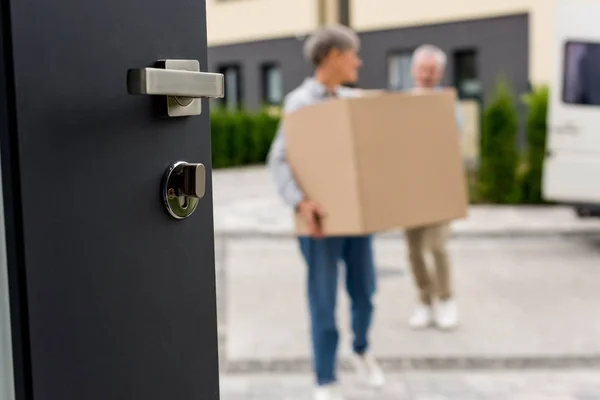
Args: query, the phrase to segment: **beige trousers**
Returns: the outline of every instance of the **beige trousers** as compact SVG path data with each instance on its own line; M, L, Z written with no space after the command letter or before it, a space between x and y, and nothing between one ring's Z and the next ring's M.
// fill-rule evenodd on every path
M425 304L430 305L436 298L443 301L452 298L451 281L449 259L446 247L449 234L449 225L445 223L444 224L434 225L409 229L406 232L406 238L411 266L414 279L419 291L420 301ZM429 253L432 257L433 265L433 274L429 270L427 260Z

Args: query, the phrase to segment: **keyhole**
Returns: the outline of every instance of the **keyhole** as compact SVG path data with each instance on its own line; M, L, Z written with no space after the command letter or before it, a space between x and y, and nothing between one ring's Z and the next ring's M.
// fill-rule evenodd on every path
M184 209L186 209L187 208L189 204L188 199L186 196L180 196L179 199L180 206Z

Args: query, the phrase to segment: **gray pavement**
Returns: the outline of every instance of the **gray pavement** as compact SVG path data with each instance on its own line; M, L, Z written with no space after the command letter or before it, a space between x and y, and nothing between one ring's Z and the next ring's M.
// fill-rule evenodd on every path
M264 167L247 168L215 171L213 175L215 232L219 236L292 236L293 226L290 211L282 202L277 195L270 175ZM454 222L452 233L456 236L483 236L574 235L600 233L600 219L578 219L569 207L518 207L472 206L467 219Z
M593 370L577 370L565 372L546 371L511 373L423 373L393 374L388 376L388 383L381 392L363 388L356 384L351 376L343 376L342 383L343 391L348 400L600 400L600 372ZM223 376L221 383L221 400L310 400L313 388L311 378L307 375L247 375L245 376Z
M600 308L600 245L595 238L454 239L450 244L457 298L460 306L462 325L456 332L444 333L434 330L416 332L407 328L406 321L415 302L415 293L410 274L406 269L406 257L403 242L390 238L377 238L376 243L376 259L379 275L379 288L376 300L377 311L372 338L374 352L391 368L421 367L426 368L538 365L555 362L571 365L573 360L597 365L600 358L600 320L594 316ZM309 367L308 319L305 298L305 270L293 239L246 239L228 240L226 260L218 259L221 271L220 300L221 329L226 338L222 347L224 368L230 371L286 370L307 371ZM341 331L341 356L347 355L350 339L347 298L340 288L338 311L338 320Z
M600 400L600 320L595 316L600 308L600 220L581 220L567 207L516 207L472 206L468 218L454 223L450 246L457 297L460 307L462 324L456 332L444 333L434 330L412 332L405 324L415 300L415 292L407 266L402 236L395 232L376 237L376 259L379 279L378 306L372 337L373 349L384 365L390 381L383 391L375 392L361 388L348 373L346 358L350 340L347 297L340 289L337 320L342 334L340 367L344 392L350 400ZM214 192L222 399L299 400L312 398L308 326L305 298L305 269L294 241L291 214L277 197L268 172L262 167L214 172Z

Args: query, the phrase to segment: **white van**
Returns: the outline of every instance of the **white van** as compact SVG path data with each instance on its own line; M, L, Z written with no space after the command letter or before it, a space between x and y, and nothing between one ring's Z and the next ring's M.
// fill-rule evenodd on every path
M547 200L575 206L580 216L600 216L600 0L559 0L557 14L558 18L555 42L555 57L553 61L556 67L550 89L548 124L547 153L544 167L543 194Z

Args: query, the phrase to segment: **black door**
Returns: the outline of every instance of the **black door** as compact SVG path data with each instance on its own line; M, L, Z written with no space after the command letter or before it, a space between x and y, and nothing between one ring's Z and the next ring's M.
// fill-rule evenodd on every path
M152 66L160 59L198 60L201 68L206 69L206 20L204 0L60 0L1 0L0 125L2 176L16 400L190 400L219 399L209 124L206 99L201 115L182 117L158 117L153 100L158 96L130 96L126 82L128 69ZM161 195L161 180L167 167L178 160L206 165L206 193L195 212L187 219L177 220L166 212Z

